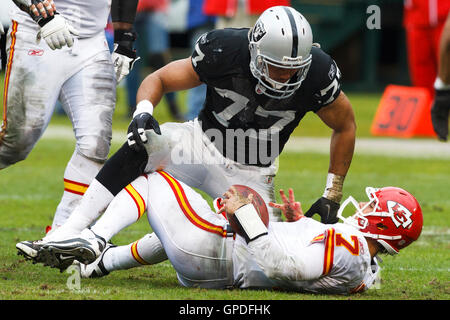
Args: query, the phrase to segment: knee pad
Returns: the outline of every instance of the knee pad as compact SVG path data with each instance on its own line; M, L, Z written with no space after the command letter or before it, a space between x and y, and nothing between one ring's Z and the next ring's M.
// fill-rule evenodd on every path
M77 140L76 147L79 153L83 156L91 160L102 163L106 161L110 148L110 139L100 136L84 136Z
M0 145L0 169L3 169L8 167L20 161L24 160L28 156L29 152L25 153L23 152L19 153L14 151L9 151L11 150L5 151Z
M7 135L3 135L0 139L0 170L14 164L27 158L37 140L38 139L24 138L20 138L19 135L15 135L11 136Z
M134 151L129 147L126 141L119 150L111 156L99 172L95 178L115 196L130 183L143 173L148 160L147 152L143 149L138 152Z

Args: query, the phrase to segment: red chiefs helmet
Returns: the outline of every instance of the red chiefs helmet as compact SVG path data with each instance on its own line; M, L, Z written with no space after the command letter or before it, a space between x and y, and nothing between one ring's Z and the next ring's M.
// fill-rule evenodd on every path
M351 225L357 228L366 237L376 239L379 244L383 246L389 254L397 254L399 250L409 245L419 237L423 226L423 217L421 208L415 197L405 190L397 187L385 187L380 189L367 187L366 193L370 201L360 208L359 203L351 196L342 203L337 215L343 222ZM349 203L353 204L357 211L353 216L347 218L343 217L342 212Z

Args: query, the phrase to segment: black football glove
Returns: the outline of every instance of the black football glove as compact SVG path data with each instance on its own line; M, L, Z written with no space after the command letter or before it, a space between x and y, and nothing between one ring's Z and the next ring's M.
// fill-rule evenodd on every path
M136 151L140 151L144 146L147 141L147 137L145 133L145 130L153 129L156 134L161 135L159 124L155 118L151 114L147 112L143 112L136 115L132 120L128 128L127 135L128 144L132 149Z
M448 121L449 117L450 105L450 90L436 90L435 100L434 100L431 111L431 117L434 130L438 136L439 140L443 141L447 141L448 133L448 127L449 123Z
M312 217L315 213L319 214L321 218L321 222L327 224L333 224L338 222L337 214L339 207L340 209L340 204L328 199L324 197L319 198L304 215L307 217Z

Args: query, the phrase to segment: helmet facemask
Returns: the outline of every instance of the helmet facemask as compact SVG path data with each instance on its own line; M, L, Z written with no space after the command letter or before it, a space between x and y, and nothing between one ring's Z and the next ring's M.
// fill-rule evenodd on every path
M283 57L283 61L276 61L271 59L260 52L257 48L257 44L251 42L250 47L250 52L251 56L250 69L254 77L258 79L258 84L256 88L257 93L262 93L272 98L279 99L283 99L292 96L301 85L306 76L310 66L312 58L311 53L305 60L298 56L297 58ZM291 70L297 70L293 76L286 82L281 82L277 81L270 76L269 65L277 68Z

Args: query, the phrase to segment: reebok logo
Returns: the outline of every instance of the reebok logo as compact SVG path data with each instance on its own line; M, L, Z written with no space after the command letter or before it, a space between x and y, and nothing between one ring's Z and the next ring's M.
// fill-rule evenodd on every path
M35 56L42 56L44 54L44 50L40 49L31 49L28 51L28 55Z

